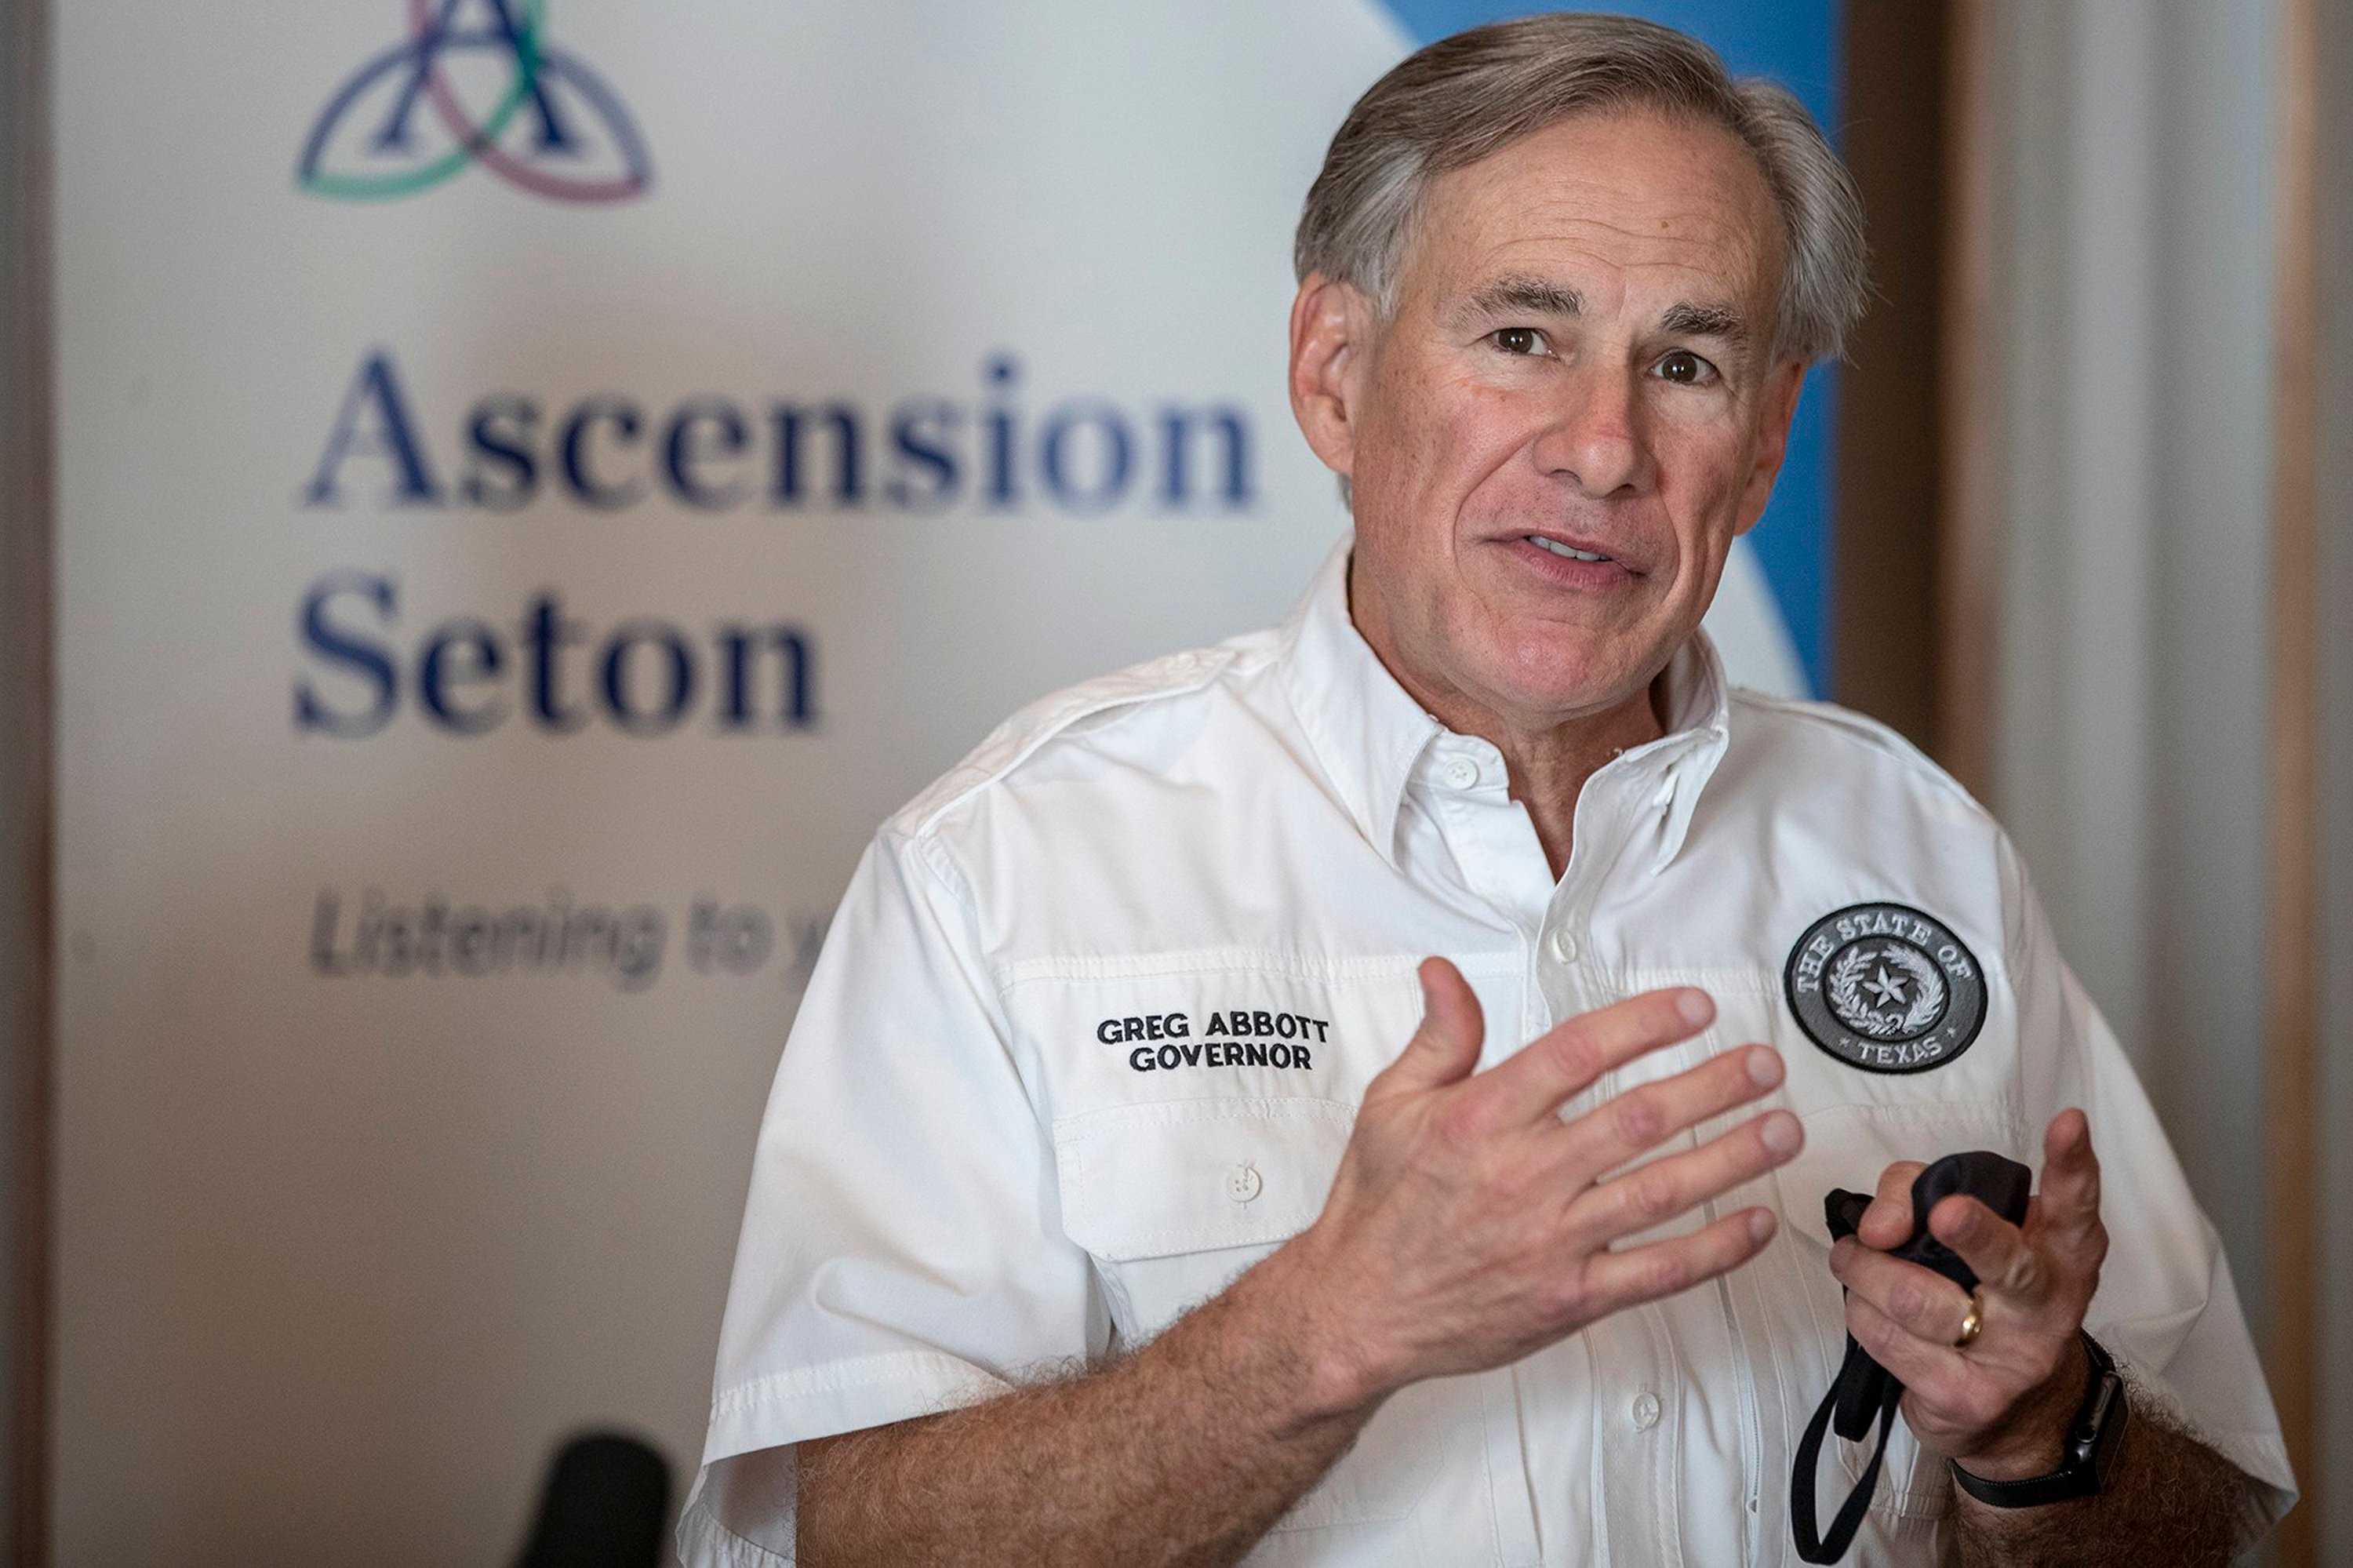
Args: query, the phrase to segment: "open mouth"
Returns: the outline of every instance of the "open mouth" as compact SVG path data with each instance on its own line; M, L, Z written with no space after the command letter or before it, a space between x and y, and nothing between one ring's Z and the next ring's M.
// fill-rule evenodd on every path
M1615 558L1604 554L1578 549L1553 539L1535 535L1524 535L1525 541L1565 558L1589 563L1609 562Z

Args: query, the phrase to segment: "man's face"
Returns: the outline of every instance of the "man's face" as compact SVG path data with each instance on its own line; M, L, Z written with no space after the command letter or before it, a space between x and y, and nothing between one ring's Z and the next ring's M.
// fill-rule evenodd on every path
M1318 455L1351 480L1356 527L1350 609L1361 631L1411 691L1443 712L1472 705L1516 728L1544 727L1632 701L1695 629L1714 594L1732 539L1759 516L1783 452L1803 366L1768 360L1782 261L1779 214L1752 155L1720 127L1644 112L1577 115L1431 182L1401 261L1395 311L1384 323L1345 286L1303 292L1293 327L1293 397Z

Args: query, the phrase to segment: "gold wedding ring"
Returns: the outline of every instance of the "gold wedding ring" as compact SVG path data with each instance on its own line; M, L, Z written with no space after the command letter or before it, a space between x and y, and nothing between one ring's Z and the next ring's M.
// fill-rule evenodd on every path
M1983 1324L1981 1301L1978 1293L1973 1290L1970 1294L1965 1314L1957 1337L1953 1343L1956 1350L1965 1350L1978 1339L1982 1330Z

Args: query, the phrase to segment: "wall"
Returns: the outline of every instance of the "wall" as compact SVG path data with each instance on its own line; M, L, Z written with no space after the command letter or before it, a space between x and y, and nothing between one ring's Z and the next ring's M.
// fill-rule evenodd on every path
M2322 1043L2325 1108L2322 1133L2321 1210L2325 1224L2319 1324L2325 1374L2320 1398L2322 1463L2336 1481L2321 1525L2321 1562L2353 1563L2353 1217L2342 1197L2353 1192L2353 160L2340 155L2326 160L2321 200L2323 323L2315 323L2322 341ZM2353 17L2341 6L2323 6L2323 147L2353 148Z
M9 1430L8 1464L0 1470L0 1536L14 1561L31 1561L39 1528L46 1277L39 1255L46 1238L44 1167L47 1144L47 895L48 450L47 437L46 150L42 53L47 5L26 0L0 9L0 1410Z
M1276 620L1344 527L1332 483L1293 432L1282 385L1291 225L1328 138L1354 98L1411 42L1372 0L879 7L860 0L712 0L689 7L501 0L227 8L75 0L55 37L58 671L56 1560L73 1563L489 1563L509 1555L550 1445L579 1425L624 1425L691 1466L758 1109L824 917L872 826L1021 704L1080 677ZM1787 507L1726 575L1727 660L1747 683L1793 691L1807 678L1775 595L1821 523ZM543 931L595 905L646 941L483 945L489 928ZM808 701L732 629L794 630ZM1191 418L1190 481L1173 478L1163 420ZM1233 480L1212 414L1247 433L1247 477ZM764 671L749 703L733 701L732 645ZM834 454L861 430L857 483Z
M2259 1341L2268 1321L2263 1065L2268 588L2276 16L2261 0L2015 0L2002 7L2010 106L2006 514L1995 804L2020 842L2073 961L2131 1052L2228 1251ZM2332 323L2334 488L2327 504L2337 532L2330 655L2336 660L2331 800L2337 855L2325 877L2336 963L2330 1193L2348 1191L2348 997L2353 732L2343 530L2348 499L2347 329L2342 302ZM2353 1552L2353 1442L2342 1414L2353 1404L2347 1318L2337 1308L2334 1327L2329 1563ZM2353 1214L2325 1202L2336 1301L2353 1287ZM2336 298L2348 296L2345 161L2337 159ZM2335 146L2348 144L2347 31L2338 16Z
M2014 130L2010 428L1997 805L2023 850L2073 962L2135 1056L2201 1196L2227 1236L2256 1322L2263 1301L2260 1149L2265 542L2267 524L2271 36L2261 6L2074 0L2010 8Z
M1949 199L1943 154L1947 19L1944 5L1847 6L1841 149L1863 200L1871 258L1872 305L1849 338L1841 373L1840 425L1836 461L1833 699L1883 721L1933 754L1940 737L1940 645L1949 633L1939 618L1939 397L1944 386L1938 308L1945 281L1944 210Z

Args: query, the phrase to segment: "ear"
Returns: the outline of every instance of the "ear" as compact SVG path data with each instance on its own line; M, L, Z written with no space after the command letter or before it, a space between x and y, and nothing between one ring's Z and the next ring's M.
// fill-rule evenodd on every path
M1351 473L1362 379L1368 359L1374 315L1370 302L1351 284L1314 272L1302 284L1292 309L1290 323L1289 394L1295 418L1310 447L1327 468L1345 478Z
M1787 455L1789 436L1807 367L1803 361L1791 360L1772 367L1767 375L1759 407L1760 436L1755 460L1742 493L1736 533L1746 533L1761 517L1776 479Z

